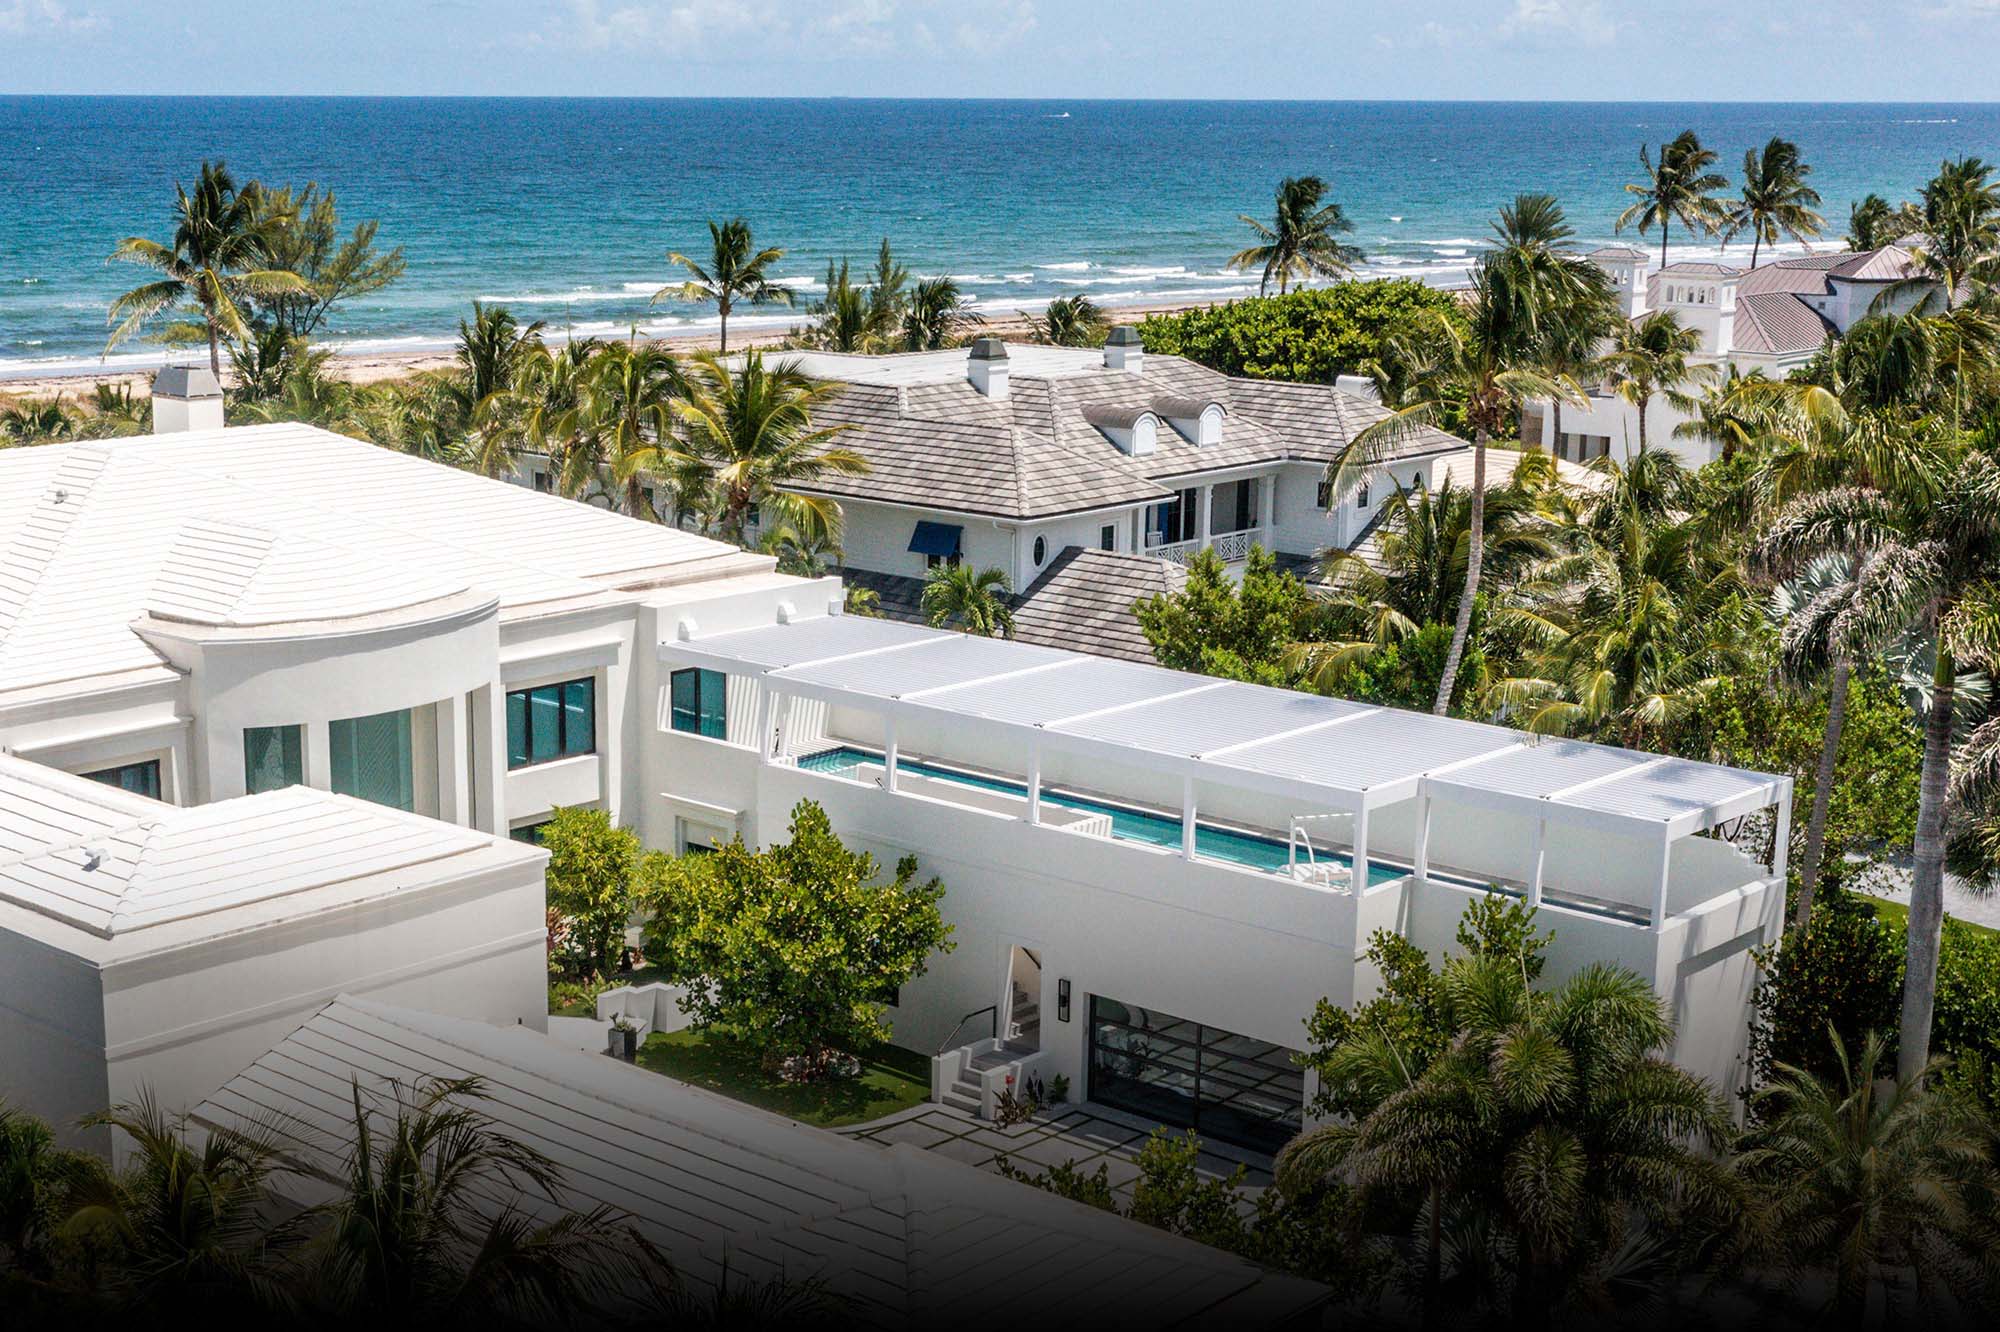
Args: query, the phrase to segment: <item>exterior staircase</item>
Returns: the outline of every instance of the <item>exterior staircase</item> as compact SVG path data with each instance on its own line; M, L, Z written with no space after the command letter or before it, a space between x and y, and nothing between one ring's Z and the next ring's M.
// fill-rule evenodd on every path
M1017 1045L1032 1051L1039 1048L1039 1013L1038 998L1028 994L1020 988L1014 988L1006 1038L1009 1045Z

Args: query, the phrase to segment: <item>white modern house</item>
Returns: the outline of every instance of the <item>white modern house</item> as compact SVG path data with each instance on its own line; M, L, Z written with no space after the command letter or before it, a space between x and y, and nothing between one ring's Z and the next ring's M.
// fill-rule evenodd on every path
M0 873L0 1094L35 1093L57 1042L102 1062L60 1080L71 1100L158 1075L146 1052L196 1041L175 1090L197 1099L339 993L487 1023L540 1022L544 975L523 885L541 870L538 852L508 849L559 805L596 805L664 850L780 839L799 800L821 802L841 837L890 861L907 852L943 881L958 948L897 996L891 1015L899 1042L937 1056L935 1093L979 1109L1015 1078L1068 1076L1077 1094L1263 1150L1298 1128L1311 1092L1293 1058L1315 1002L1352 1003L1376 983L1361 956L1378 928L1445 950L1463 907L1494 884L1539 905L1555 932L1553 975L1611 961L1649 978L1681 1024L1677 1060L1727 1086L1740 1076L1756 947L1776 938L1790 783L1779 778L1195 676L1029 643L976 639L842 613L841 581L777 576L768 558L297 425L222 430L191 400L186 432L0 451L0 746L7 750L10 873ZM35 996L39 975L53 980L62 1015ZM459 911L466 892L491 895L491 913ZM1137 373L1102 365L1082 381Z
M1710 261L1677 261L1655 269L1648 251L1616 245L1592 251L1588 257L1608 275L1624 316L1635 320L1655 311L1668 311L1684 327L1698 331L1702 345L1696 361L1714 368L1719 377L1760 373L1773 380L1789 377L1829 341L1842 337L1854 323L1871 314L1908 312L1935 288L1921 282L1910 252L1898 244L1867 251L1830 251L1774 261L1747 269ZM1589 462L1608 455L1622 462L1638 448L1638 409L1602 386L1592 388L1587 405L1563 404L1559 415L1547 403L1531 404L1524 413L1523 435L1566 461ZM1690 416L1659 397L1647 409L1648 446L1670 449L1695 466L1719 457L1719 445L1700 439L1675 439L1673 431Z

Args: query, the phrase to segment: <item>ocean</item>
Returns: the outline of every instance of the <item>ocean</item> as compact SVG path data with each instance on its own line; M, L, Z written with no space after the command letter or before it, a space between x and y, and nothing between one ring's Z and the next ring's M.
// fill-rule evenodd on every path
M475 297L580 334L692 332L714 325L710 310L647 299L675 276L667 251L700 252L707 219L745 215L759 240L787 251L777 270L805 306L819 289L829 257L867 269L883 236L916 274L952 273L982 310L1005 313L1082 291L1107 306L1217 299L1254 292L1254 280L1222 266L1250 237L1237 214L1268 217L1275 183L1285 174L1321 174L1353 222L1367 272L1458 282L1501 203L1524 190L1556 193L1584 242L1609 241L1642 145L1695 128L1734 179L1745 150L1778 133L1801 144L1837 246L1850 202L1870 191L1905 199L1949 156L2000 157L2000 105L1462 103L0 97L0 377L158 363L161 350L135 341L102 358L108 301L144 275L104 260L124 235L168 238L174 182L191 180L203 158L225 158L239 179L332 187L346 222L379 218L381 242L405 248L408 274L390 289L341 308L326 338L360 352L445 346ZM799 314L741 311L732 325L791 325ZM1714 256L1716 244L1677 238L1675 254Z

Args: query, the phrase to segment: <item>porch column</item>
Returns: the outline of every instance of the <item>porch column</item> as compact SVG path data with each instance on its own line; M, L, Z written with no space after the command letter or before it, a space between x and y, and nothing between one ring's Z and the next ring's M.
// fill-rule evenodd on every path
M1026 820L1032 825L1039 825L1041 820L1042 770L1042 749L1038 739L1030 744L1027 783L1028 811Z
M893 714L884 713L884 789L893 792L897 790L899 765L896 720Z
M1197 550L1207 550L1212 544L1212 507L1213 485L1205 484L1197 488Z
M1541 905L1547 831L1547 818L1537 819L1531 846L1531 864L1527 900L1530 908L1537 908Z
M1182 834L1182 857L1187 860L1191 860L1195 857L1196 839L1196 809L1195 784L1193 776L1184 778Z
M1671 838L1663 836L1661 844L1659 874L1654 899L1652 917L1652 929L1655 934L1663 931L1668 909L1668 893L1673 842Z
M1258 528L1257 541L1267 550L1275 550L1274 522L1275 488L1278 475L1274 473L1256 478L1255 483L1258 489Z
M1368 880L1368 852L1369 812L1365 799L1355 816L1350 879L1350 890L1357 898L1366 891Z

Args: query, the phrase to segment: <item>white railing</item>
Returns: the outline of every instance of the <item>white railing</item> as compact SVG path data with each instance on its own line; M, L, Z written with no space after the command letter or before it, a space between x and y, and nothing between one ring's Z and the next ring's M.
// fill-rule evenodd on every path
M1213 535L1211 547L1217 557L1225 563L1230 563L1247 560L1251 549L1256 543L1257 528L1247 528L1242 530Z
M1200 542L1193 540L1168 543L1154 543L1149 539L1143 553L1156 558L1182 565L1189 565L1200 548Z

